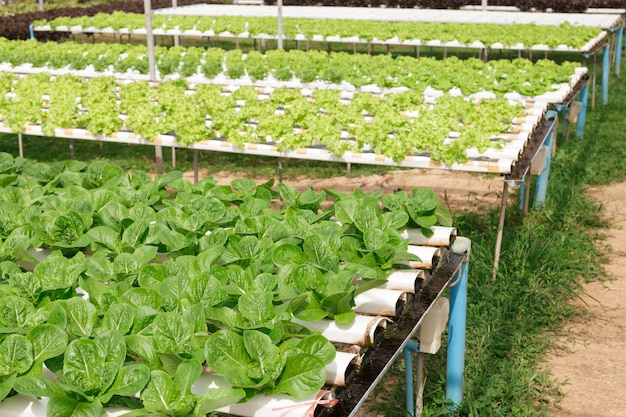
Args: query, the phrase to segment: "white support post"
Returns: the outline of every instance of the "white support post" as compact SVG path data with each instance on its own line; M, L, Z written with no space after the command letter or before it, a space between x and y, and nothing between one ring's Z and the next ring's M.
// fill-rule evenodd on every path
M174 35L174 46L180 46L180 36L176 35L175 37ZM177 6L177 0L172 0L172 8L176 8Z
M155 65L154 46L154 40L152 28L151 7L151 0L144 0L144 9L146 24L146 37L148 53L149 73L149 77L151 82L157 81ZM163 172L163 154L161 145L156 145L155 148L156 163L157 173L162 174Z
M23 145L22 134L20 133L18 133L18 145L19 155L20 157L24 157Z
M278 41L277 48L279 49L283 49L283 28L282 11L282 7L283 3L282 0L277 0L278 28Z
M144 0L144 9L146 24L146 29L147 31L146 36L148 53L149 73L150 81L156 81L155 59L154 52L154 40L152 28L151 7L151 0Z

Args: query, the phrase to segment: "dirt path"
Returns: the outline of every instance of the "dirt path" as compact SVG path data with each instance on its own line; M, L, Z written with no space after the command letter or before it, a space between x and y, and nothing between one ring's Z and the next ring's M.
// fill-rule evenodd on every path
M626 325L626 183L622 183L590 190L590 197L602 203L612 226L608 233L608 239L604 242L613 248L606 269L615 279L607 282L594 282L585 286L586 293L578 303L589 311L584 317L571 323L565 328L559 341L566 351L560 350L548 361L547 366L557 380L565 383L562 389L565 398L559 404L560 408L550 411L556 417L626 417L626 398L623 394L623 388L626 384L626 339L624 335Z

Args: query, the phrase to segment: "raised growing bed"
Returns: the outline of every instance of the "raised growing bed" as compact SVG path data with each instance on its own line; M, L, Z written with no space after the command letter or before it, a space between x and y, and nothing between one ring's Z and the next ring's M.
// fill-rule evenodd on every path
M345 9L330 13L322 8L319 13L323 16L333 16L315 18L315 12L302 17L285 17L282 24L284 40L392 45L433 46L456 48L561 51L589 53L604 41L607 32L587 21L575 22L579 27L567 22L559 24L537 19L532 23L522 24L503 21L500 25L498 17L483 24L477 24L468 18L466 23L455 20L437 22L436 16L431 21L420 16L416 21L401 14L392 15L396 20L385 21L384 15L377 21L365 20L365 15L351 14ZM223 8L219 6L199 9L200 16L182 15L186 11L192 14L195 6L157 11L153 21L153 34L158 35L248 39L277 39L277 19L264 9L263 17L257 17L257 13L250 13L246 10ZM89 18L60 18L49 22L36 20L33 25L34 32L51 31L55 32L90 33L146 34L145 19L141 14L116 13L111 15L102 14ZM292 14L296 16L302 14L297 9ZM290 15L290 9L286 9L286 14Z
M88 82L71 76L61 76L52 80L48 74L35 74L18 79L4 78L5 97L0 129L16 133L144 143L167 146L186 146L199 149L323 160L416 167L448 166L452 169L507 173L522 152L525 144L547 108L547 102L512 102L502 99L488 98L472 101L459 96L443 95L430 101L410 91L380 97L369 93L356 93L346 97L333 90L314 90L309 97L301 91L281 88L261 94L253 86L241 87L229 93L216 85L199 85L196 90L186 90L186 84L176 81L164 82L152 87L146 82L130 82L118 87L114 78L95 78ZM66 104L78 102L82 103L74 108Z
M492 92L499 96L516 92L525 98L558 103L560 95L567 95L588 69L572 62L556 63L550 60L540 60L536 62L522 58L512 60L496 59L486 62L473 58L461 60L453 56L445 59L423 58L417 60L407 56L375 55L357 55L335 52L329 53L317 51L268 51L263 54L254 51L244 54L240 51L227 51L217 48L178 48L156 48L156 68L159 79L185 78L192 83L211 83L235 86L252 85L263 87L284 87L304 89L334 89L352 91L365 91L382 94L402 88L423 91L429 87L446 92L457 89L465 96ZM148 79L147 51L145 47L122 44L91 44L20 41L0 41L0 70L25 73L48 72L57 75L70 73L85 77L95 77L103 75L114 75L118 78Z
M5 329L0 351L15 349L20 355L2 355L2 397L19 391L0 404L2 415L40 416L47 403L48 416L80 409L97 417L113 404L110 415L120 415L120 408L145 407L143 411L201 415L212 410L243 416L262 415L298 416L304 407L338 406L337 416L349 415L359 407L347 399L365 395L354 386L372 388L371 367L390 363L416 331L425 313L467 261L468 247L453 255L435 248L413 246L399 234L405 226L422 225L414 243L451 246L457 232L452 228L435 230L445 236L435 241L428 230L437 223L449 224L451 218L431 191L420 189L386 196L307 191L301 194L286 185L256 184L251 180L236 180L229 186L217 186L211 178L193 185L176 172L151 179L148 174L132 170L129 174L108 163L84 164L76 161L51 167L40 164L26 166L24 160L3 154L3 195L30 196L39 184L47 189L41 199L54 204L4 204L2 213L16 212L4 229L0 251L4 305L0 312L0 321ZM402 268L403 290L377 289L396 268ZM386 315L371 306L394 293L395 305ZM280 195L283 208L269 208ZM366 297L370 291L381 291L385 296ZM406 274L415 265L428 270ZM367 310L380 312L370 317L358 312ZM328 195L334 204L321 208ZM27 399L22 396L53 398Z

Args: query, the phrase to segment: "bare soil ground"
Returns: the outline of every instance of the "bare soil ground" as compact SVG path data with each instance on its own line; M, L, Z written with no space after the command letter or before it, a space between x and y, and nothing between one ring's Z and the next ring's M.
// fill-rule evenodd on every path
M611 228L607 233L608 239L601 244L608 244L612 249L605 267L613 279L606 282L593 282L585 285L585 294L574 302L586 310L586 314L566 326L559 337L559 346L546 365L557 380L563 383L562 390L564 398L551 413L556 417L626 417L626 398L623 394L623 388L626 384L626 339L624 335L626 328L626 227L626 182L589 190L589 196L604 205L604 212L611 222Z

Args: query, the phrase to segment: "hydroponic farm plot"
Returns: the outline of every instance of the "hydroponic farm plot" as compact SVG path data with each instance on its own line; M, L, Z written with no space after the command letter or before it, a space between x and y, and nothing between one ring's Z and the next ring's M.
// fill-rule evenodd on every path
M504 24L519 23L523 24L556 25L567 22L573 25L595 26L607 29L618 26L622 18L613 14L540 13L526 12L509 12L452 10L406 9L376 8L376 19L382 21L439 22L476 23L489 23L498 22ZM173 15L212 16L228 15L233 16L246 16L273 17L277 16L277 6L269 6L259 7L240 5L218 5L198 4L171 8L156 9L153 13ZM371 20L372 10L367 8L283 6L282 11L284 17L300 18L318 18L364 20Z
M581 54L584 60L593 57L595 63L597 52L603 51L602 103L608 102L608 81L610 57L608 32L616 32L615 51L621 51L623 27L620 15L494 12L446 10L406 10L383 9L377 12L377 23L373 22L367 9L335 8L328 10L324 8L289 6L282 15L285 21L279 38L307 41L401 45L415 46L417 52L421 46L442 47L445 51L449 48L468 48L480 50L485 57L493 50L527 51L531 53L566 52L574 51ZM262 39L278 39L277 10L274 6L263 7L261 12L250 6L195 5L159 10L162 16L185 16L184 21L172 23L173 27L169 26L167 19L161 22L162 27L151 28L151 34L182 36L221 37L237 39L257 38ZM62 26L54 26L54 30L70 32L148 34L144 24L137 14L132 27L121 28L85 26L92 24L84 19L72 21ZM568 44L576 36L568 35L567 27L563 29L563 40L559 40L556 32L537 38L536 28L548 31L559 25L568 25L571 31L578 28L597 28L597 32L583 43ZM488 35L490 30L496 32L509 25L520 25L530 28L533 41L523 41L524 36L514 36L503 30L501 40ZM384 31L385 24L401 25L408 22L417 26L417 34L409 29L388 28ZM220 24L218 29L213 18L226 18L237 19L230 23ZM484 35L467 35L481 26L476 23L486 25ZM52 30L51 26L42 21L35 26L34 30ZM621 53L615 52L615 71L619 74ZM441 25L460 25L455 28L444 29L439 35ZM292 26L288 26L289 19L298 20ZM366 23L367 29L360 29L360 22ZM595 87L592 95L592 108L595 102ZM264 21L260 27L255 23L255 19ZM595 86L595 64L592 82ZM193 20L203 15L205 20ZM309 25L302 33L301 26ZM426 28L418 29L426 21ZM325 27L330 33L323 32ZM364 30L368 35L361 35Z
M386 116L377 114L377 110L389 107L381 102L382 98L370 93L362 93L357 99L355 94L346 103L359 102L373 112L374 118L360 110L344 125L345 129L332 132L334 122L328 126L316 124L329 121L325 113L341 115L345 108L339 92L331 90L312 91L323 101L327 100L322 113L314 109L309 109L320 116L313 119L314 124L296 127L294 120L283 127L283 116L294 109L303 109L310 105L308 100L303 100L303 91L278 89L262 100L265 104L272 103L272 94L285 95L281 100L297 100L279 112L274 106L263 116L256 110L252 113L259 121L270 120L269 125L250 123L242 121L220 125L225 121L246 113L238 113L240 107L234 102L223 102L245 90L247 95L253 94L254 99L240 109L246 111L262 94L252 86L240 87L223 96L224 92L220 86L205 86L210 94L205 100L214 108L232 108L230 116L221 116L212 112L198 113L197 105L187 101L197 93L183 94L183 90L178 91L180 95L166 100L163 92L160 96L161 100L181 105L187 102L186 107L177 110L169 109L174 119L177 114L185 118L185 122L176 122L185 129L169 127L162 131L176 130L176 135L159 133L154 117L144 111L153 107L155 101L149 98L150 88L147 83L143 86L144 101L132 105L129 109L143 109L141 113L124 115L116 109L117 96L115 80L106 81L109 85L107 94L108 109L90 113L99 114L96 119L82 121L88 125L93 124L93 128L75 127L71 114L61 127L36 121L44 115L41 108L42 96L47 87L31 98L8 94L8 100L18 97L17 104L23 99L26 105L34 108L13 115L7 114L1 120L0 129L5 132L24 133L40 136L49 135L65 138L95 140L175 147L188 147L192 149L303 159L349 163L358 163L419 168L433 168L474 172L509 174L526 152L526 146L539 126L544 124L544 116L549 104L547 101L528 101L520 109L524 111L516 117L512 117L490 134L480 133L476 138L482 144L474 150L454 128L447 127L444 135L437 139L433 149L406 148L402 143L409 143L434 130L431 123L427 129L407 130L419 127L407 118L419 116L420 110L407 112L398 119L394 112ZM376 120L382 121L382 127L387 134L393 131L393 123L400 121L405 124L384 141L377 143L364 139L370 124L375 127ZM587 89L584 72L580 72L574 85L568 84L569 97L578 92L585 93ZM119 128L128 123L141 123L153 137L142 136L135 131ZM282 133L275 131L270 134L275 138L289 138L290 142L273 139L267 139L263 129L275 129L278 125ZM468 102L460 97L444 96L444 102L462 104ZM436 100L427 102L425 107L421 107L422 114L429 114L431 103L436 102L432 109L437 110ZM312 135L311 142L299 142L307 132ZM500 119L503 111L508 109L510 104L496 111ZM71 96L81 89L77 87L68 89ZM475 121L476 127L490 123L488 119L482 122ZM377 141L386 138L378 132L373 138ZM452 121L458 125L460 119L469 117L459 115ZM395 138L402 134L407 142L400 142ZM490 114L482 111L471 117L484 116ZM212 132L212 126L222 130L221 134ZM212 118L205 121L205 114L212 114ZM97 90L100 103L102 96L101 90ZM542 144L547 137L541 136L539 140ZM36 74L27 77L44 76L46 74ZM104 82L101 78L90 82ZM224 134L224 128L230 129L228 134ZM388 97L401 97L391 93ZM582 122L585 117L580 117L578 123ZM88 107L85 115L90 115ZM46 116L53 114L48 110ZM195 168L197 179L197 162ZM438 156L432 155L433 150ZM34 90L29 87L26 91ZM212 136L216 138L204 139Z
M513 100L542 101L563 107L567 105L565 98L580 91L581 80L586 77L587 69L568 62L561 64L548 60L533 61L525 59L482 61L476 58L461 60L456 57L442 59L381 56L357 55L316 51L269 51L264 54L253 51L246 54L214 48L204 51L194 48L179 48L174 51L165 48L157 50L157 73L159 79L170 80L185 78L190 85L219 84L231 92L243 87L255 86L261 92L269 92L277 88L286 87L310 92L320 89L339 90L345 99L363 92L383 95L401 92L405 89L421 91L428 97L443 93L460 94L477 98L503 96ZM71 74L89 78L112 75L119 79L149 80L145 63L146 50L143 46L115 44L83 44L71 42L41 44L33 41L0 41L0 70L20 74L49 73L56 76ZM585 111L581 113L578 133L581 138Z
M307 415L308 410L315 410L316 415L345 417L354 416L397 358L418 335L425 320L435 320L441 331L448 320L456 325L448 334L449 340L455 339L448 344L448 377L452 381L447 388L448 397L457 404L461 402L463 373L464 327L465 306L463 298L467 289L467 272L469 253L450 253L443 259L438 259L439 271L431 274L430 270L398 271L391 275L385 287L390 289L369 290L373 293L363 297L362 304L355 309L366 308L372 311L390 304L389 297L397 302L392 306L393 314L382 313L378 316L358 316L353 326L334 325L330 322L311 323L312 329L322 331L322 335L348 351L338 350L335 360L326 367L327 381L323 389L316 395L299 400L285 395L259 396L244 404L226 406L215 410L223 413L245 417L261 416L298 417ZM4 417L42 417L46 415L47 398L36 399L17 394L0 402L0 411ZM229 386L224 380L216 376L204 375L194 385L192 391L201 394L212 388ZM456 303L451 304L449 317L435 317L435 312L427 319L429 312L447 305L447 299L441 297L449 285L454 285L452 290ZM437 344L440 334L423 333L422 352L432 348L433 343ZM122 416L131 410L120 407L111 407L105 410L105 416L110 417ZM46 373L47 378L54 378L54 374ZM404 309L403 313L396 315L398 309ZM436 348L428 353L436 353Z
M214 85L199 85L197 90L184 90L176 80L150 85L136 81L124 82L119 89L113 79L96 79L86 82L61 76L54 79L44 73L19 77L5 99L4 114L0 113L0 131L42 136L49 135L66 138L147 144L171 147L188 147L192 149L315 160L422 168L440 168L474 172L509 173L548 107L548 101L514 101L510 103L502 99L484 98L482 109L463 97L445 94L438 96L403 96L401 92L379 96L370 93L353 93L346 96L335 90L296 90L283 88L258 90L251 86L230 89ZM467 112L465 125L452 118L458 128L443 121L435 137L419 124L423 120L433 130L441 107L445 113L441 117L449 118L449 112ZM67 114L63 104L65 99L80 100L83 104ZM38 113L22 114L19 106L40 106L43 98L45 106ZM163 126L154 124L159 110L168 113ZM87 95L93 85L95 96L77 96L77 88L86 88ZM506 110L512 118L493 122L489 118L498 118ZM161 89L159 102L149 97ZM488 104L493 104L495 113L488 113ZM77 122L87 124L85 128L73 126ZM108 105L98 108L101 99ZM385 128L386 136L377 130ZM75 86L65 91L65 85ZM162 133L174 129L174 134ZM202 106L209 106L206 114ZM167 109L158 110L167 103Z
M236 50L188 48L160 48L156 50L156 74L158 79L165 80L184 78L191 84L221 84L233 88L252 85L265 88L332 89L349 92L368 92L386 94L408 89L417 91L430 90L453 91L462 95L489 94L500 95L517 92L516 99L534 99L559 104L588 70L572 62L559 63L544 59L534 62L526 58L492 60L484 62L476 58L460 59L454 56L442 59L427 57L417 59L407 56L352 54L333 52L290 50L274 50L263 53L252 51L246 53ZM70 42L60 42L0 41L0 70L18 73L50 73L54 75L73 74L88 78L111 75L121 79L149 79L146 63L146 48L139 45L109 44L85 44Z
M285 40L394 45L450 47L480 49L500 49L554 51L589 53L603 42L606 32L601 28L593 26L575 26L565 22L560 25L515 24L500 24L494 23L478 25L474 23L361 20L307 17L303 18L283 18L282 35ZM265 17L219 15L219 10L217 16L204 16L156 15L153 23L152 34L157 35L244 39L278 39L277 18ZM48 22L39 20L33 24L33 32L49 31L79 33L114 33L124 35L146 35L147 31L142 15L118 13L114 15L97 15L90 18L59 18ZM537 28L544 33L537 34Z
M57 410L82 409L96 415L120 416L132 403L154 414L170 411L201 416L214 410L240 416L301 416L327 409L331 415L352 416L411 338L420 338L420 353L437 353L448 313L448 302L440 296L451 285L448 399L459 404L462 392L467 272L470 243L449 226L451 217L430 190L421 189L385 196L308 191L301 194L286 185L257 184L251 180L236 180L229 186L218 186L209 179L193 186L177 172L154 178L137 170L127 173L108 163L85 164L75 161L51 167L40 164L26 178L20 175L26 161L1 154L4 165L23 184L38 182L51 172L59 172L64 181L50 181L47 196L55 201L55 208L40 204L3 205L3 211L16 211L5 232L12 234L1 246L5 307L0 314L6 337L0 347L25 354L2 356L5 362L2 400L14 388L19 394L0 402L2 415L39 417ZM3 190L16 196L29 194L34 190L4 181ZM37 229L37 239L12 239L28 228ZM104 410L114 397L124 400L116 407ZM286 207L268 208L280 196ZM421 203L417 211L402 204L412 201ZM323 209L321 203L330 197L335 203ZM413 229L413 220L431 226ZM67 215L75 215L73 225L63 221ZM50 267L64 273L49 276ZM191 230L181 241L181 230ZM124 209L128 197L135 203Z
M355 323L351 326L320 322L310 324L312 330L317 331L339 346L335 360L326 367L327 382L318 394L298 400L286 395L258 396L243 404L237 404L215 409L219 412L241 417L258 417L270 415L280 417L301 417L312 411L317 415L344 417L355 416L367 399L401 354L410 355L416 350L407 347L417 338L422 338L422 348L416 352L437 353L440 336L448 320L450 324L447 349L448 362L447 377L451 381L447 387L447 398L457 404L462 401L465 319L468 261L470 252L450 253L443 259L438 259L439 269L434 274L427 270L399 271L391 275L385 287L398 289L375 289L363 297L361 308L367 308L371 311L389 304L389 297L398 302L392 306L393 314L381 313L377 316L358 315ZM0 402L0 411L4 417L45 417L48 398L34 398L16 394ZM193 385L192 392L202 394L208 389L229 386L224 380L216 376L204 375ZM133 410L117 406L105 409L104 417L117 417ZM441 309L448 310L448 299L442 296L449 286L454 301L449 308L449 314L441 315ZM420 330L425 325L438 327L434 334ZM413 409L414 403L407 398L407 408ZM55 378L54 374L46 373L47 378ZM375 307L365 307L366 302ZM416 381L421 384L426 381Z
M556 26L566 23L576 26L596 27L611 32L616 32L615 61L615 71L619 74L622 49L623 19L619 14L586 14L489 11L402 9L377 9L375 18L380 21L480 24L524 24ZM277 16L277 8L273 6L265 6L260 11L251 6L229 6L200 4L175 8L158 9L155 13L171 15L212 16L260 16L273 17ZM280 12L284 18L316 18L358 20L371 20L371 12L368 8L314 7L284 6ZM606 104L608 100L609 45L601 41L606 36L602 34L588 46L580 51L586 58L593 56L595 61L596 52L601 48L603 55L602 101ZM531 49L541 51L551 50L545 45L502 45L473 45L460 43L457 39L449 43L449 47L476 47L490 49ZM436 46L446 46L445 42L429 39Z

